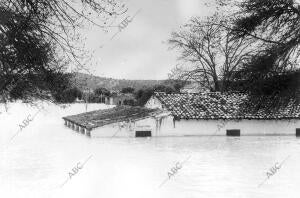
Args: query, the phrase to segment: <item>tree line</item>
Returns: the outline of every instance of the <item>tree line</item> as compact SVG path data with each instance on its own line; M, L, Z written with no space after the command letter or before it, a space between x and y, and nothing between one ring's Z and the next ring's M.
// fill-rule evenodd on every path
M164 84L156 85L151 87L143 88L135 90L134 88L130 87L126 87L122 89L118 92L112 91L102 87L99 87L94 90L89 90L83 91L76 87L70 88L63 91L62 93L55 95L55 101L59 103L73 103L78 100L82 102L95 103L104 103L111 97L117 97L122 94L130 94L133 99L129 99L125 101L125 105L136 106L144 106L146 102L150 99L154 92L176 93L180 93L180 89L181 89L185 83L181 82L171 84L163 85Z
M177 79L198 82L201 86L213 91L218 91L222 92L235 91L243 92L253 96L259 95L277 99L288 98L299 99L299 79L300 75L299 68L300 20L300 6L297 0L216 0L218 4L216 13L212 16L205 18L194 17L177 31L173 32L169 40L170 48L180 49L179 63L170 74L170 79ZM1 0L0 5L0 85L1 101L5 101L17 99L28 100L37 99L63 101L71 101L71 99L63 99L71 95L76 97L81 95L71 82L71 76L67 71L71 63L79 70L86 70L85 64L89 57L85 49L79 30L87 24L94 25L105 31L116 18L122 16L127 10L126 5L114 0L83 0L78 2L65 0ZM135 91L137 98L142 101L151 93L151 89Z
M179 64L170 72L170 77L174 79L181 79L192 80L198 82L200 86L208 88L212 91L227 92L235 91L247 93L254 98L258 96L264 96L268 98L277 98L278 102L282 99L294 99L298 104L299 100L300 80L299 60L300 28L299 24L300 20L300 4L294 0L244 0L240 1L226 0L218 0L219 8L213 16L205 18L194 17L186 24L177 31L173 32L169 41L171 49L180 49ZM279 104L274 101L273 105Z

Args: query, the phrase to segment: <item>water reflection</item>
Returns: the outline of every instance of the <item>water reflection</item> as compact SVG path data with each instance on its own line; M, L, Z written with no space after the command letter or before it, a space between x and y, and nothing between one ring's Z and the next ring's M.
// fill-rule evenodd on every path
M298 184L300 177L299 168L300 162L298 152L300 148L300 139L290 136L279 137L275 136L261 137L250 136L246 137L226 137L216 136L212 138L206 137L174 137L152 138L86 138L81 135L57 126L44 133L29 132L22 134L22 141L18 137L11 148L1 152L2 162L0 166L0 194L6 197L20 197L25 193L39 197L152 197L260 197L296 197L299 191ZM92 154L93 158L88 165L61 190L54 188L58 183L65 180L66 172L80 160ZM262 186L258 188L259 183L265 179L266 171L277 162L281 161L289 155L291 156L281 169L269 180ZM184 160L191 155L191 157L173 177L161 188L157 188L165 178L173 165Z

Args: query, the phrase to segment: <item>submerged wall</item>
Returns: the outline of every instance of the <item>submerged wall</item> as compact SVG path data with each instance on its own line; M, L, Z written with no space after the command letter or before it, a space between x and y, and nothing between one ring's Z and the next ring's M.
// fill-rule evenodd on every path
M123 122L115 123L96 128L91 131L91 137L135 137L135 132L138 130L145 130L149 131L150 130L153 134L152 130L153 132L153 126L155 130L155 119L153 118L146 118L141 120L133 122Z
M184 120L174 121L172 116L165 116L167 117L153 118L147 118L139 121L128 123L117 123L108 125L95 129L91 131L91 137L135 137L136 131L151 131L151 136L180 136L215 135L226 135L226 130L239 129L241 136L246 135L296 135L296 128L300 128L300 120L293 119L291 120Z
M282 120L249 120L245 119L241 120L185 120L175 121L175 128L174 125L173 118L174 117L170 116L166 119L162 119L160 129L154 133L158 136L171 136L194 135L226 135L226 130L235 129L240 129L240 135L296 135L296 128L300 128L300 119ZM145 106L149 108L158 108L162 109L164 107L161 103L156 97L152 96L148 101Z
M226 135L226 130L240 129L240 136L247 135L296 135L296 128L300 128L300 120L245 120L185 120L175 121L175 128L174 126L173 119L171 116L167 119L163 120L160 130L157 132L158 136L166 136L173 135L171 136L194 135Z

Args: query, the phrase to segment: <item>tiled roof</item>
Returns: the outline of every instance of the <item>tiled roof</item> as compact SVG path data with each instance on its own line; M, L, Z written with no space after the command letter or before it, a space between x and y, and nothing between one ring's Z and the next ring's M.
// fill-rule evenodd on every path
M296 105L292 102L287 104L284 108L280 108L272 111L269 111L265 109L254 110L254 105L247 103L248 96L244 94L238 93L223 94L214 92L215 93L208 93L190 94L186 93L174 94L168 94L160 92L153 95L162 103L164 108L171 112L175 119L288 119L295 118L300 119L300 105Z
M150 109L142 107L120 106L112 108L103 110L98 110L71 116L63 117L63 119L73 122L78 125L86 128L91 129L95 128L109 124L126 121L133 121L152 116L159 112L161 112L161 110L155 109Z

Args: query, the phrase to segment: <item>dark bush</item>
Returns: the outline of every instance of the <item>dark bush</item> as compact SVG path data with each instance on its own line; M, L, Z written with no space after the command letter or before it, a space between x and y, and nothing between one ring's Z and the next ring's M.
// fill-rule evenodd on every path
M99 88L98 88L94 90L94 94L98 96L102 95L106 96L110 96L111 95L110 91L105 88L101 87Z
M135 104L134 100L132 99L127 99L125 100L124 101L124 105L134 106Z
M79 89L75 87L76 88L72 88L64 90L62 93L56 93L54 96L54 100L55 98L56 102L63 103L72 103L77 99L75 98L82 99L82 93Z
M135 89L131 87L125 87L127 88L123 88L121 91L121 93L134 93Z
M153 95L154 91L152 88L148 88L146 89L142 89L138 90L135 94L136 100L136 104L139 106L144 106L148 100L149 100L152 95Z

